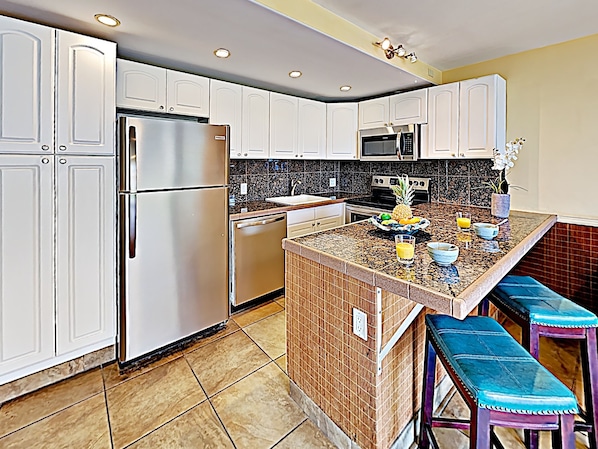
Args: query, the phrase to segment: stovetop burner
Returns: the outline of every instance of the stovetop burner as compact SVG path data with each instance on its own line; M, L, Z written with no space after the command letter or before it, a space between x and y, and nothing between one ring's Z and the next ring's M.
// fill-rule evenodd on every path
M396 199L390 187L398 184L398 176L373 175L372 180L372 194L369 196L354 198L347 200L347 203L357 205L371 207L376 207L384 209L392 209L396 204ZM430 202L430 178L423 178L409 177L409 184L413 186L415 191L414 199L412 204L415 205Z

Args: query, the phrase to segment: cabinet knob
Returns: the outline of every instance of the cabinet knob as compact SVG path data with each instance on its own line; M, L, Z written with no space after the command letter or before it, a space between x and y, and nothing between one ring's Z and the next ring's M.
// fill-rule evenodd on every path
M47 164L49 163L49 159L47 158L42 158L41 160L42 164Z
M160 110L164 110L164 106L162 105L160 105L159 108Z
M465 154L464 153L460 153L460 154L461 157L465 157Z
M47 145L42 145L41 148L43 151L47 151L49 150L49 146Z
M237 156L241 156L243 154L241 153L237 153Z
M170 111L174 111L174 107L170 107L169 110Z
M59 158L59 163L62 164L66 164L67 160L63 158L61 158L60 160Z
M303 154L301 154L300 157L303 157Z
M59 148L60 151L66 151L67 147L64 145L60 145Z
M244 156L248 156L248 153L244 153Z
M297 153L295 156L296 157L298 157Z
M312 225L313 228L315 225L315 223L310 224Z
M456 157L458 156L454 153L450 154L453 156L451 157Z

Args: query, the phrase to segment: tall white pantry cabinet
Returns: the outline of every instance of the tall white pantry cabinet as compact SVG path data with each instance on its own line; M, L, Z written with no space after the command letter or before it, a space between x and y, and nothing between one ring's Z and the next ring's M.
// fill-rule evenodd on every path
M116 44L6 17L0 17L1 84L0 145L0 384L114 344L116 331L115 252L115 78Z

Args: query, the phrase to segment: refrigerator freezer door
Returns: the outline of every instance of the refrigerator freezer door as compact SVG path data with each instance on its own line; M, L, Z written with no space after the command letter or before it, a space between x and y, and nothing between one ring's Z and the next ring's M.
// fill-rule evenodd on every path
M126 362L224 321L228 318L228 242L227 233L228 215L227 208L228 188L206 188L171 192L155 192L120 195L122 220L121 225L121 310L119 340L121 362ZM134 224L130 219L131 211L136 219Z
M164 190L210 186L220 186L228 184L228 152L229 126L202 124L190 121L128 116L120 116L119 121L120 161L121 172L120 181L120 192Z

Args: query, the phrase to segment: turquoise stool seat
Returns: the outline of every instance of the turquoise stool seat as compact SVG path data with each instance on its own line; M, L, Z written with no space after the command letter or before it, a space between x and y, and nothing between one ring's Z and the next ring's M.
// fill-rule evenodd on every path
M500 303L514 314L532 324L556 327L580 327L584 328L591 327L598 327L598 316L555 292L533 278L528 276L517 276L509 275L504 278L493 291L493 303Z
M573 393L526 351L499 323L488 317L470 316L461 321L445 315L426 315L427 338L423 393L422 415L419 448L427 449L431 443L437 447L431 428L436 427L470 429L470 448L490 448L491 439L497 439L491 430L492 426L502 426L538 430L558 430L558 445L564 449L571 449L575 447L573 428L574 416L578 411L577 401ZM432 416L436 355L440 360L471 411L471 421L457 420Z
M481 315L488 315L489 300L508 317L522 328L522 344L535 358L539 360L540 344L540 336L552 338L575 339L580 341L585 410L581 410L579 414L584 421L575 423L575 431L587 431L591 449L598 449L598 353L597 340L598 316L557 293L531 277L508 275L500 282L480 305L479 311ZM528 431L526 438L529 447L533 449L538 445L538 435Z

